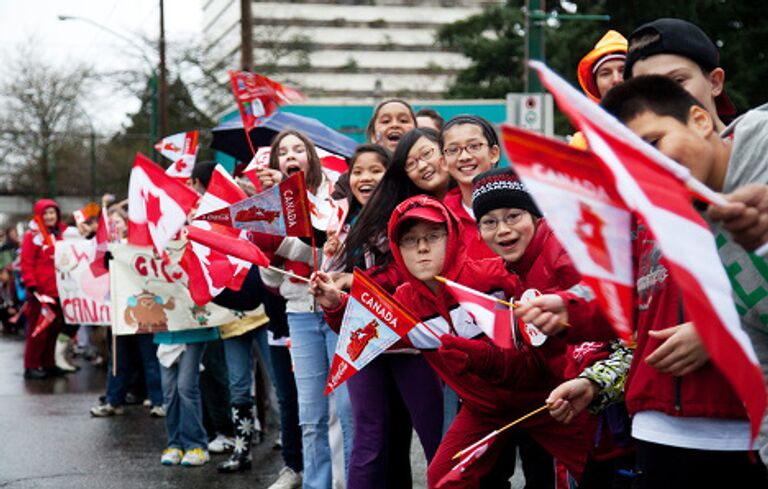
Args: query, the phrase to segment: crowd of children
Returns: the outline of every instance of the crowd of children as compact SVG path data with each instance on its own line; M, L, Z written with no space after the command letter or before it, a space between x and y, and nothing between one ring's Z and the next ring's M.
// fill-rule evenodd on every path
M428 464L428 488L506 488L520 461L526 488L591 488L768 487L768 420L752 446L745 408L719 369L711 363L653 236L642 219L634 220L632 235L636 287L633 311L635 334L631 345L619 340L569 256L513 168L498 167L503 151L494 125L479 116L462 114L446 121L433 109L414 111L405 100L389 99L377 105L366 130L366 140L349 159L349 170L335 185L324 173L313 141L297 130L282 131L273 139L268 167L256 173L265 190L298 172L304 172L308 190L318 199L345 201L349 210L340 226L313 242L295 237L251 236L276 266L296 276L254 266L239 291L226 290L212 301L227 308L260 312L221 327L118 340L115 345L140 357L151 415L165 417L167 448L160 457L164 465L199 466L209 461L209 452L233 452L216 467L224 474L252 468L251 446L265 427L256 365L267 371L277 394L284 466L271 488L331 489L337 482L351 489L412 487L411 440L415 430ZM627 39L611 30L578 65L578 79L587 96L714 191L728 194L733 203L703 211L715 236L722 263L730 277L743 326L768 378L768 268L763 258L750 253L768 238L768 106L759 107L732 121L736 111L725 94L725 76L716 46L698 27L681 19L660 19L637 28ZM324 393L355 268L366 274L421 323L327 397ZM55 202L41 199L20 248L27 325L38 324L42 296L57 297L52 244L68 232ZM511 348L498 347L437 276L506 301L529 297L514 314L543 333L534 343L515 336ZM60 332L71 338L62 322L60 305L54 301L55 322L40 336L27 327L25 378L42 379L57 372L55 353ZM120 355L116 375L110 375L105 401L90 412L98 417L122 414L130 381L129 355ZM503 432L456 475L455 454L511 421L545 405L547 410ZM208 186L214 164L197 163L190 183L202 194ZM3 287L3 326L21 305L14 288ZM119 232L116 241L125 237L125 211L111 207L109 214ZM587 150L585 138L576 133L570 143ZM224 399L212 393L212 382L224 390ZM334 443L331 430L340 430L342 443ZM320 271L312 273L315 256L321 259ZM211 379L201 382L200 362ZM216 413L223 402L231 418Z

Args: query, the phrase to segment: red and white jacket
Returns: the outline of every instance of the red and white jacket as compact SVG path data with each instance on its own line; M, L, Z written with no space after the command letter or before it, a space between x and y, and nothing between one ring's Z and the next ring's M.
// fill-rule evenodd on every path
M41 199L34 204L34 216L39 219L31 221L29 229L24 235L22 242L20 259L22 280L26 287L35 287L38 293L58 298L54 260L55 247L50 243L46 243L45 234L49 235L52 241L59 240L67 227L61 222L59 208L55 201L48 199ZM54 230L40 231L38 221L42 224L42 217L44 210L49 207L54 207L59 215L59 219Z

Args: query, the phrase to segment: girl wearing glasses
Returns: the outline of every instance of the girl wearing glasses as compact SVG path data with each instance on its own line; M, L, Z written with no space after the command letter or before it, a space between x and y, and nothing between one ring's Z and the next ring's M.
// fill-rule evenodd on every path
M498 164L501 154L497 135L491 123L481 117L472 115L460 115L448 120L441 133L442 151L448 171L453 179L457 182L458 187L450 191L444 200L444 204L457 216L465 230L462 234L462 239L470 258L478 259L494 257L494 254L483 241L476 229L475 217L472 210L472 181L474 177L493 168Z

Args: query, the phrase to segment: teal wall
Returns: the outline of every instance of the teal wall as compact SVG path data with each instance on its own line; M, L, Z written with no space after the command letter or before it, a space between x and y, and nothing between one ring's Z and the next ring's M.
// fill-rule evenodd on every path
M316 118L328 126L359 142L364 142L364 131L373 112L374 106L369 104L345 105L317 105L303 104L283 106L281 110L308 117ZM446 121L459 114L472 114L484 117L491 122L498 125L506 120L506 107L503 101L489 103L465 103L439 102L413 105L414 111L427 107L432 108L439 112ZM217 151L216 160L231 171L234 167L235 159ZM236 110L224 116L220 122L240 116ZM506 165L505 158L501 164Z

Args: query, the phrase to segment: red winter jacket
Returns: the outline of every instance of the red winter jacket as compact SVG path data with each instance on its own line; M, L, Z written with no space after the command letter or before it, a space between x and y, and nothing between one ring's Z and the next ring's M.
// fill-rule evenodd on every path
M667 328L689 321L684 311L680 291L669 275L665 261L651 233L644 224L638 223L633 253L636 261L634 271L637 282L634 323L636 328L637 346L626 382L626 403L630 414L650 410L659 411L672 416L746 419L746 412L736 393L713 363L708 363L692 373L679 377L661 373L645 362L646 357L663 342L650 338L648 332ZM569 320L576 328L580 326L577 322L592 315L591 321L606 321L596 309L596 301L565 294L569 299ZM571 317L571 310L578 313Z
M489 343L490 339L483 335L470 316L460 308L451 294L440 283L436 296L425 284L408 273L392 233L399 222L399 218L413 201L439 210L446 218L448 233L445 265L442 274L449 279L485 293L502 292L507 299L518 285L515 277L507 273L500 258L485 260L472 260L467 257L458 233L460 227L455 216L435 199L419 195L407 200L396 208L390 221L389 234L393 257L407 281L396 290L395 299L434 330L469 338L477 337ZM563 380L562 371L552 371L540 350L518 350L517 379L508 385L499 385L472 373L456 375L448 368L434 338L425 334L423 328L416 327L408 337L412 343L428 342L421 352L440 377L463 399L463 408L484 418L497 420L500 426L542 405L550 391ZM580 418L568 425L562 425L546 414L532 417L521 425L546 449L579 477L587 456L591 437L584 429L584 418ZM530 387L532 379L539 388ZM429 350L429 341L434 345ZM525 385L524 390L517 385Z
M26 287L35 287L38 293L54 297L59 297L56 282L56 273L54 263L54 246L45 243L43 235L38 228L38 223L33 220L30 224L30 228L24 235L21 248L21 270L22 280ZM48 233L54 241L60 238L66 227L61 221L59 208L55 201L47 199L41 199L34 204L34 215L39 218L41 223L44 210L49 207L54 207L59 215L59 219L54 229L49 229Z
M462 196L459 188L455 187L448 192L443 200L443 204L458 218L460 225L460 237L468 258L477 260L488 258L496 258L497 256L488 246L482 238L477 227L477 224L474 218L468 214L462 203Z

